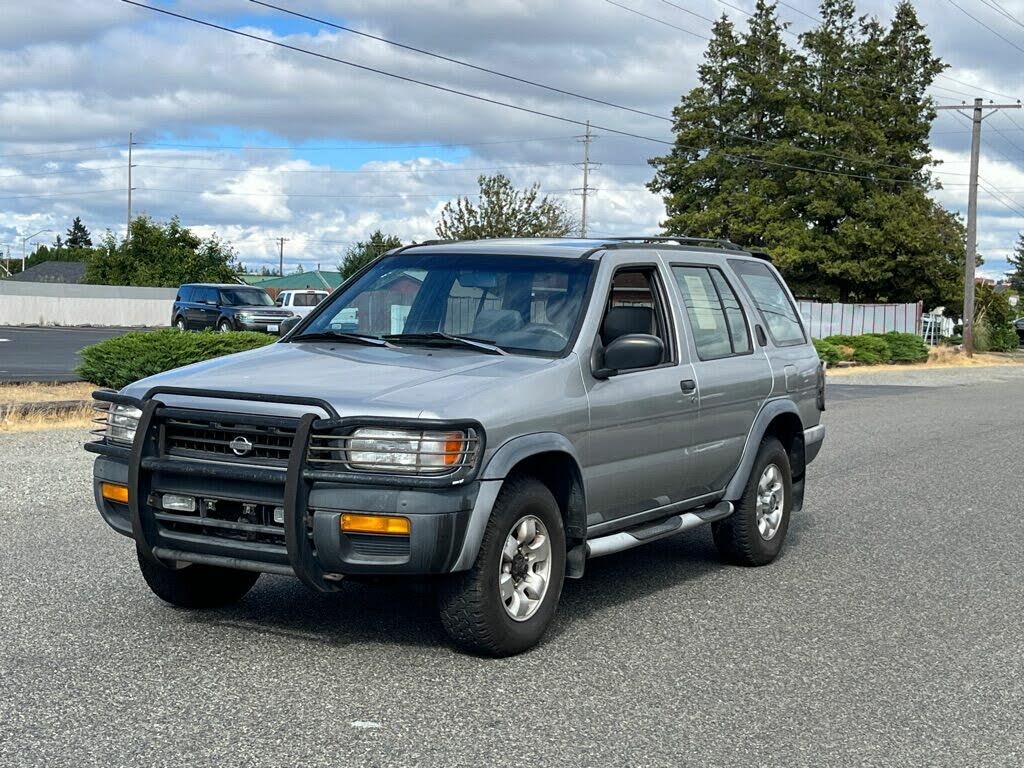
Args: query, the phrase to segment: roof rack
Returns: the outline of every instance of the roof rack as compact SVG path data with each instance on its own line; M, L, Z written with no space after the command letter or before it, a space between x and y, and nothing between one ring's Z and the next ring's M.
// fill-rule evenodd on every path
M633 237L608 237L600 239L617 243L628 243L632 242L643 243L673 243L681 245L693 245L720 248L724 250L745 251L742 247L726 239L683 236L637 236Z

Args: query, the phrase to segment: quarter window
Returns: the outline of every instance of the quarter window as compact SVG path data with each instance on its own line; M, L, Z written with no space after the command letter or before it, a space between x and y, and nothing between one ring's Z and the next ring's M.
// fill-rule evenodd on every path
M760 262L741 260L730 260L730 265L739 277L761 314L773 342L778 346L789 346L805 342L804 331L798 314L782 284L768 266Z
M672 270L684 300L697 352L702 361L749 353L752 349L750 338L742 309L735 292L718 269L706 267L673 266Z

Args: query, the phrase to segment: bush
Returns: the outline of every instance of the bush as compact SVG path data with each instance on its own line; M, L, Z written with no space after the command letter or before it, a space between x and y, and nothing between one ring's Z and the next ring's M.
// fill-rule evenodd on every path
M900 363L914 363L927 361L929 354L928 347L920 337L915 334L897 332L893 331L879 336L887 342L891 351L890 361Z
M826 362L830 365L837 363L844 359L839 347L825 340L819 339L813 339L813 343L820 359Z
M1015 351L1020 345L1019 337L1014 327L1010 325L1003 325L994 327L986 323L980 323L979 327L985 326L987 333L987 337L988 349L992 351L1005 352Z
M827 337L825 341L839 348L845 347L852 350L852 354L843 354L844 359L851 359L856 362L868 364L875 364L889 362L892 358L892 351L884 334L854 336L846 335L838 335Z
M255 332L220 333L209 331L198 333L181 332L175 329L164 329L151 332L133 332L84 348L81 353L82 362L76 371L83 379L99 386L120 389L137 380L189 364L260 347L275 341L275 337Z

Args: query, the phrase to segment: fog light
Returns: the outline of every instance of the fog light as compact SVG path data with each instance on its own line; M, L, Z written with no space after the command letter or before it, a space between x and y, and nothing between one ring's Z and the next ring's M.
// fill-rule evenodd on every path
M101 482L101 494L104 499L116 502L127 504L129 500L129 492L127 486L111 483Z
M362 533L396 535L409 535L411 527L410 521L407 517L370 515L345 513L341 517L340 527L343 532L352 533Z
M162 508L169 511L174 511L192 513L196 512L196 499L190 496L171 494L163 494L161 501Z
M273 522L276 524L284 524L284 507L275 507L273 510Z

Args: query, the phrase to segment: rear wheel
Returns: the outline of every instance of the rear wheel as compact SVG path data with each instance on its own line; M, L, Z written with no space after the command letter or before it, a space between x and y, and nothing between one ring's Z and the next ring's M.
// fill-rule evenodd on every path
M441 618L446 631L456 644L470 651L495 656L507 656L522 652L539 642L555 614L564 578L565 562L565 538L559 507L548 488L533 478L522 477L506 481L493 509L476 562L471 570L453 576L441 594Z
M792 479L788 455L782 444L775 437L767 437L762 441L743 495L737 504L734 513L726 519L713 524L714 541L723 558L734 563L747 566L759 566L772 562L780 552L787 534L792 504Z
M259 577L260 573L192 563L179 563L168 565L161 562L154 562L137 552L141 572L152 592L168 603L185 608L211 608L224 606L237 602L253 587Z

